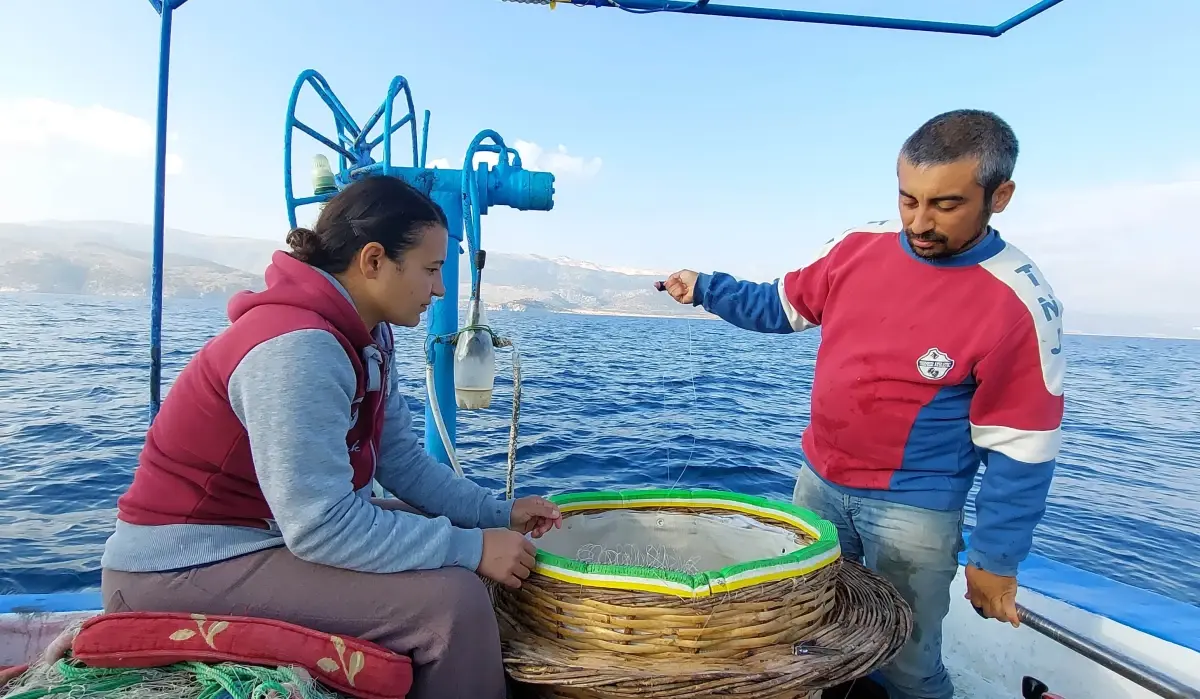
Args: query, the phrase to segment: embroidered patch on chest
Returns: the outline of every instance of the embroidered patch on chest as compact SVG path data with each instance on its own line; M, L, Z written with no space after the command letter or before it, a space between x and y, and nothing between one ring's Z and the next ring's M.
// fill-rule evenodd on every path
M916 365L919 372L923 377L933 380L939 380L948 375L955 363L953 359L936 348L931 348L916 361Z

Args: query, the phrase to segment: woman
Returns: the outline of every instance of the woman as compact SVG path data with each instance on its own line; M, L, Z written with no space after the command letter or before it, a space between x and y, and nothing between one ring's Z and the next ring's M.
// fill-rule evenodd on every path
M541 535L562 521L557 508L536 496L505 503L425 454L411 428L409 408L395 386L390 325L414 327L434 296L444 295L441 273L447 248L446 220L440 209L421 193L395 177L371 177L354 183L329 201L313 230L295 229L286 238L293 251L276 253L265 274L267 289L237 294L228 305L231 326L207 343L180 374L146 436L131 488L119 499L117 525L102 558L104 611L168 611L265 617L373 641L414 660L414 698L503 698L504 680L496 621L481 576L517 588L533 567L535 549L523 534ZM371 501L371 478L421 512L408 511L397 501Z

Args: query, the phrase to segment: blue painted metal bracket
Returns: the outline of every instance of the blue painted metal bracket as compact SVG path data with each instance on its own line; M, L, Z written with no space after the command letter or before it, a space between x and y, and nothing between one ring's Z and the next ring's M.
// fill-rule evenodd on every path
M519 153L505 145L503 139L493 130L480 131L468 148L461 171L425 168L430 112L426 110L420 139L417 134L416 115L409 83L402 75L392 79L384 101L360 128L320 74L310 69L298 75L288 103L284 142L284 186L289 225L296 228L298 207L322 203L337 193L327 192L297 197L293 177L293 135L298 129L338 155L338 168L333 180L339 190L361 177L376 173L399 177L429 195L446 215L449 235L447 255L442 272L446 295L432 303L427 320L427 350L434 369L434 392L452 445L456 437L456 404L454 392L452 346L443 339L454 336L459 329L459 256L464 236L470 250L472 294L478 293L479 277L474 252L481 247L480 218L491 206L507 206L521 210L549 210L553 207L554 177L549 173L523 170ZM306 85L310 87L331 111L336 136L330 138L296 118L297 102ZM448 452L433 427L432 409L426 404L426 450L440 462L449 463ZM412 160L407 167L393 162L392 134L409 126ZM499 159L495 167L473 163L479 152L495 152ZM393 106L402 93L407 110L398 120ZM382 145L382 162L372 155ZM370 136L376 126L380 126L378 136Z
M999 36L1061 2L1063 0L1043 0L1003 22L993 26L908 19L732 5L712 4L707 0L557 0L581 7L603 7L619 9L635 14L671 13L731 17L816 24L848 26L993 37ZM555 0L504 0L526 4L553 5Z
M165 3L161 0L149 0L153 8L161 15L163 11L164 4L168 6L170 10L177 9L188 1L186 0L169 0Z
M491 130L484 130L477 134L467 149L462 168L461 186L463 218L472 268L472 297L477 297L479 289L479 271L475 266L475 254L482 246L480 230L480 216L486 214L490 206L507 206L520 210L548 210L553 207L553 179L546 180L544 173L531 172L523 169L519 152L507 146L499 134ZM482 152L496 153L498 161L493 169L482 163L474 165L476 155Z

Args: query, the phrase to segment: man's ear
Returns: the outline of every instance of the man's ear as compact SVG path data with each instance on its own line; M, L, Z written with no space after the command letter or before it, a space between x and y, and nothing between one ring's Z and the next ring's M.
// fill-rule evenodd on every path
M1010 180L1001 184L995 191L992 196L990 209L992 213L999 213L1003 212L1010 202L1014 194L1016 185L1014 181Z

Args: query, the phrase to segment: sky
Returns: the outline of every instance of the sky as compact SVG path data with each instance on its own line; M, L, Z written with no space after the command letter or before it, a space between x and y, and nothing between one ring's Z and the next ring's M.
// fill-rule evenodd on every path
M318 69L360 123L378 106L393 75L409 79L418 111L432 109L429 160L456 168L477 131L493 128L522 152L526 167L555 172L557 194L551 213L493 209L483 220L484 247L500 251L571 257L619 268L719 270L768 280L802 264L833 234L868 220L896 217L895 157L903 139L930 116L962 106L995 110L1013 126L1021 143L1016 197L995 227L1037 261L1068 308L1125 314L1200 314L1200 241L1195 222L1200 200L1200 54L1194 49L1200 6L1195 0L1068 0L998 39L664 14L644 15L560 3L557 9L496 0L192 0L176 12L173 36L167 225L199 233L282 239L287 231L282 185L282 140L287 98L300 71ZM0 221L99 220L150 222L159 17L145 0L0 0ZM996 24L1033 0L762 0L772 6ZM311 91L301 99L302 118L328 133L331 120ZM306 188L310 156L323 148L297 133L297 183Z

